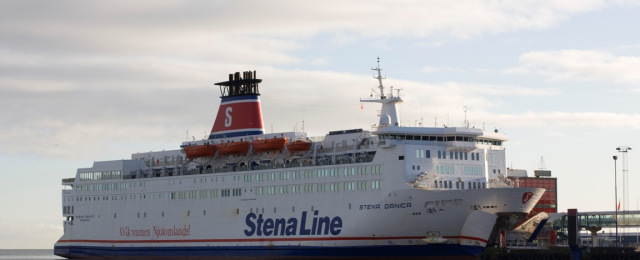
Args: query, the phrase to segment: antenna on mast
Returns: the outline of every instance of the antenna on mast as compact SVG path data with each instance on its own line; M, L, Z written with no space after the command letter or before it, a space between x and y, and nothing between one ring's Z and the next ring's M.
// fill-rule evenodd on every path
M546 167L545 164L543 156L541 156L539 164L539 170L545 170Z
M467 106L465 106L463 107L464 113L464 123L467 128L469 127L469 122L467 120Z
M377 67L375 68L370 69L376 71L377 71L378 75L377 78L375 75L374 78L379 80L380 97L381 99L385 99L386 97L384 93L384 88L382 83L382 79L386 79L386 77L382 77L381 74L381 70L382 70L379 65L380 61L379 62L379 57L377 57Z

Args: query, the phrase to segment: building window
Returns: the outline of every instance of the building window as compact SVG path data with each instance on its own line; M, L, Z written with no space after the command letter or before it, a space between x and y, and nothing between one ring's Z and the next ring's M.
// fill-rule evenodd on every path
M426 151L426 158L430 158L430 150L426 150L425 153Z

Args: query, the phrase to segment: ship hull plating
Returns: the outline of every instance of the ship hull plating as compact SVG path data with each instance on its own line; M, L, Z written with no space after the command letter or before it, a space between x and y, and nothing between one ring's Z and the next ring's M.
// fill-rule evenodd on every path
M230 247L130 247L123 248L70 246L66 247L55 247L55 254L66 258L99 259L227 259L231 258L236 259L333 259L396 259L400 258L405 259L474 259L483 251L484 247L474 246L468 246L439 244L437 245L373 246L343 247L318 247L296 246L252 246Z

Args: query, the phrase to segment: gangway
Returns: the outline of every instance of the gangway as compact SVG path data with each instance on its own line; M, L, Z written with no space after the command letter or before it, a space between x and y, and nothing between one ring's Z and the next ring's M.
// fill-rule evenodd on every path
M578 212L578 223L580 229L591 227L611 228L615 228L616 224L616 211L599 211L597 212ZM640 227L640 210L634 211L618 211L617 216L617 222L618 226L623 228ZM568 225L568 220L567 213L549 213L552 215L551 219L557 219L553 223L553 227L558 227L562 230L566 229Z

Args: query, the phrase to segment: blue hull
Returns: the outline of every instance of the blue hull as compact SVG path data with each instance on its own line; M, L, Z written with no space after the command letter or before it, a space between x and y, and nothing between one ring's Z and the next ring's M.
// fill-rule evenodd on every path
M223 258L246 259L303 259L351 259L358 258L395 259L399 258L406 259L476 259L477 255L483 252L484 248L477 246L468 246L439 244L437 245L378 246L372 247L322 247L288 246L265 247L261 246L233 247L103 247L81 246L58 246L54 247L54 253L59 256L74 259L140 259L144 258L155 259L219 259Z

